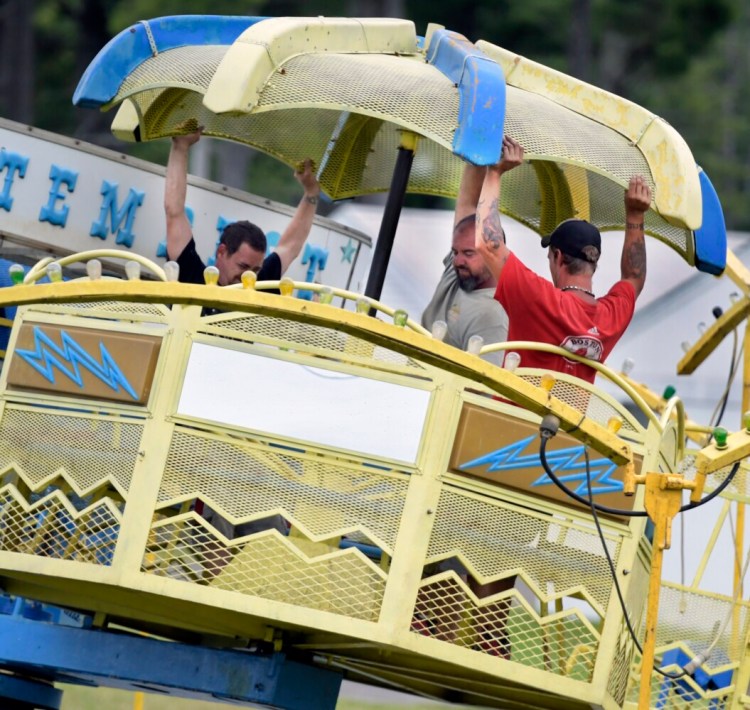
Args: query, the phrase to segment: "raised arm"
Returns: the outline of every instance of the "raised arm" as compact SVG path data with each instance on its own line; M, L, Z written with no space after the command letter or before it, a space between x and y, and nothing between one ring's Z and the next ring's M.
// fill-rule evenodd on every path
M505 242L505 236L501 224L499 207L501 175L523 163L524 148L514 140L506 136L503 140L503 151L501 159L498 165L487 167L477 207L476 228L476 248L483 258L493 276L498 279L507 260L509 252Z
M167 164L165 183L164 204L167 232L167 252L170 259L177 260L192 237L192 229L185 210L187 183L188 159L190 147L200 139L202 128L190 134L173 137Z
M629 185L624 197L626 218L626 225L625 236L621 258L621 279L628 281L633 284L637 297L642 292L646 277L646 254L644 224L645 212L649 209L651 202L651 191L643 176L635 176L630 179Z
M295 172L295 177L305 190L292 219L283 233L275 250L281 261L281 269L282 275L299 254L309 234L316 211L320 191L320 187L313 171L313 164L310 159L306 159L301 166L303 170Z
M467 217L476 214L477 206L486 172L486 168L482 166L478 166L471 163L467 163L463 171L455 208L454 226Z

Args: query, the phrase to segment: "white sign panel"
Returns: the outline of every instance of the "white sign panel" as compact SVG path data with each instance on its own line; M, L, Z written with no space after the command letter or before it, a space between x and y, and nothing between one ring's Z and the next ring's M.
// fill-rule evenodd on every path
M114 152L0 119L0 235L14 242L66 254L104 248L135 252L158 262L165 262L164 168ZM266 200L204 180L190 177L186 204L192 220L198 252L206 262L214 254L221 231L228 222L245 219L257 224L266 232L270 249L275 244L291 218L295 208ZM351 276L359 259L369 261L370 238L325 218L316 218L305 248L286 274L297 281L314 281L344 288L352 287Z
M429 391L291 362L199 343L193 343L178 408L178 414L331 447L359 452L363 454L415 463L430 398Z

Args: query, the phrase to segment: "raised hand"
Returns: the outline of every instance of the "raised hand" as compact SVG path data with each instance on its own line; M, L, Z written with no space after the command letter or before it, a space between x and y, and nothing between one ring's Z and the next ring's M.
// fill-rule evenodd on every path
M652 197L650 188L643 176L638 175L631 177L628 188L625 192L624 199L626 215L640 215L646 212L650 208Z
M294 176L302 186L306 196L317 197L320 191L320 186L315 174L315 165L311 158L306 158L305 160L297 164Z
M503 138L503 147L501 159L497 167L502 174L522 164L524 159L524 149L519 143L509 136L505 135Z

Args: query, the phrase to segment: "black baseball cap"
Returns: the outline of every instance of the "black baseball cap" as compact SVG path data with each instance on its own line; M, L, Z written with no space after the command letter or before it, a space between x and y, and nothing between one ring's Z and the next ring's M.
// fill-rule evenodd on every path
M586 261L590 261L582 250L587 246L594 246L601 255L601 236L599 230L593 225L585 220L569 219L559 224L552 233L543 237L541 241L542 247L554 246L567 255Z

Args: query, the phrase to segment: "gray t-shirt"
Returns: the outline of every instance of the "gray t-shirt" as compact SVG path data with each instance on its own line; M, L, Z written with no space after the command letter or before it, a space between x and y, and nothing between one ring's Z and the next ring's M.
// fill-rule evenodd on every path
M496 342L503 342L507 340L508 330L508 318L506 312L494 298L495 288L488 288L467 292L460 288L459 281L452 264L452 257L450 253L444 260L445 269L430 302L422 314L422 325L429 330L435 321L442 320L446 322L448 327L444 342L466 351L471 335L478 335L482 337L485 345ZM483 359L498 365L502 364L504 352L498 351L482 355Z

